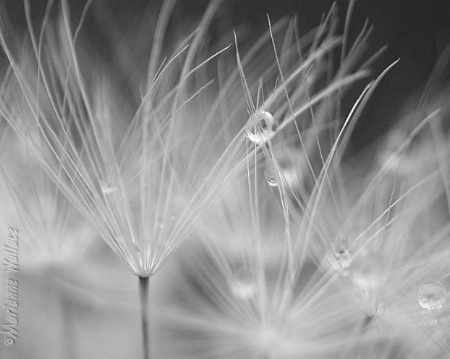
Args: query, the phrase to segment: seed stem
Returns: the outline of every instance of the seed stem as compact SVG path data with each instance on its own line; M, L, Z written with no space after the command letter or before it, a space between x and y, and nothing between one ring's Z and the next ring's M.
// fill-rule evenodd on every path
M149 277L139 277L139 289L140 299L141 321L142 337L143 355L143 359L151 359L150 349L149 314L149 300L150 282Z

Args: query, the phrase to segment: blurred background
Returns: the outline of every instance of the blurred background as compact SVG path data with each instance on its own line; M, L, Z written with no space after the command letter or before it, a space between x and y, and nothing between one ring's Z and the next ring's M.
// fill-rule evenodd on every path
M140 357L140 337L136 282L123 264L98 237L97 239L83 256L74 260L70 265L54 265L44 268L23 265L21 272L20 314L21 318L19 346L0 352L0 358L38 358L55 359ZM446 0L357 0L352 13L349 30L350 42L356 38L367 20L374 27L368 43L370 54L387 45L387 50L374 66L374 74L378 74L393 61L400 59L400 63L394 67L379 86L366 107L351 140L351 150L358 152L387 132L390 126L416 105L439 59L449 58L450 30L450 2ZM151 39L162 0L94 0L86 17L81 36L85 43L98 57L94 60L117 69L118 82L122 82L125 88L130 85L127 80L131 74L123 71L131 62L143 73L147 65ZM268 28L267 14L273 23L285 17L296 17L300 35L314 29L335 2L327 0L224 0L210 28L207 47L218 49L233 42L233 29L238 34L240 47L244 53ZM185 37L195 27L208 5L208 0L178 0L168 30L168 41ZM171 300L176 287L183 281L177 274L179 270L174 256L152 281L152 303L154 307ZM11 37L25 38L27 29L22 0L0 0L1 22L14 31ZM48 2L44 0L31 0L31 17L36 24L40 24ZM83 10L85 1L68 0L74 25L78 22ZM336 2L339 14L339 29L343 31L349 0L340 0ZM435 83L441 89L447 88L450 75L447 66L443 66ZM157 357L169 357L171 343L161 340L154 349ZM128 49L116 57L117 45L122 43L126 38ZM362 85L353 87L349 98L362 91ZM345 114L354 102L343 103ZM2 63L6 64L6 57L2 54Z
M353 138L353 144L358 150L385 133L392 121L401 117L405 103L414 102L420 95L438 59L442 56L448 56L445 51L450 42L450 2L446 0L356 0L350 23L350 40L354 39L367 21L375 28L369 39L370 52L375 51L386 45L388 49L376 64L373 73L378 73L388 65L397 59L401 61L381 85L366 108L364 115L364 121L360 121L357 127L358 135ZM211 44L223 44L232 42L232 28L241 33L240 42L244 48L256 40L267 28L267 14L273 23L282 18L296 16L300 35L304 34L318 25L321 19L335 2L338 8L341 31L343 30L345 16L350 0L224 0L209 32ZM142 37L135 38L141 43L140 50L144 53L149 47L144 43L145 34L150 33L163 0L94 0L85 22L84 29L97 48L104 54L106 60L114 49L114 37L138 30ZM178 0L168 31L173 38L179 37L194 26L207 7L209 0ZM22 0L2 0L2 15L7 15L17 28L26 29ZM32 15L38 18L43 14L47 0L31 0ZM83 0L69 0L73 18L78 20L85 4ZM449 79L449 70L440 76L439 80L445 88ZM361 91L357 87L353 91Z

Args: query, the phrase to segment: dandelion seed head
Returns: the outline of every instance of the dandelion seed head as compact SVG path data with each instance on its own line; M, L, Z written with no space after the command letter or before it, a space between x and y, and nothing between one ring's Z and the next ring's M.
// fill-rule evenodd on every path
M165 29L159 29L159 37L153 41L150 59L145 76L135 76L141 69L108 68L98 71L97 55L77 36L83 25L81 20L76 32L71 31L71 17L64 10L54 25L52 17L40 34L30 33L39 43L39 53L28 43L17 60L12 51L8 53L12 69L10 77L20 85L8 88L1 100L2 113L21 136L29 138L41 166L67 199L119 257L123 259L134 274L145 277L153 274L188 235L193 224L216 199L216 194L226 171L216 163L222 153L213 152L204 155L205 148L215 147L215 140L219 141L217 133L224 134L217 126L218 98L213 97L210 113L205 110L205 97L199 97L213 82L213 76L205 69L206 65L225 51L228 47L211 55L206 54L200 45L219 3L214 1L206 13L200 28L185 39L167 45L173 52L163 56L160 49ZM198 126L191 121L189 107L201 109ZM9 99L22 98L21 108L17 109ZM228 158L222 160L231 170L235 163ZM22 61L31 62L32 66L22 67ZM182 207L177 205L178 197L183 197ZM129 69L134 75L127 79ZM30 134L29 127L38 130ZM137 88L142 89L142 93L137 95ZM4 49L8 49L8 44L2 43ZM116 70L125 72L116 76ZM169 5L166 16L170 17Z
M16 155L16 162L7 163L2 161L0 177L5 185L4 199L9 202L7 216L4 223L13 226L19 230L21 265L25 269L31 269L64 266L71 262L79 260L92 244L95 234L91 227L85 222L55 185L38 165L32 153L28 153L23 158ZM18 161L32 172L26 176L13 170L18 166ZM26 143L19 138L18 142L25 146Z
M48 147L41 155L44 166L68 199L137 276L151 276L188 235L194 222L198 235L211 252L204 263L191 254L186 256L194 273L187 281L180 275L177 284L188 289L173 300L183 302L182 309L167 314L175 329L190 333L179 339L188 343L182 357L207 358L307 358L357 357L352 348L368 344L367 358L383 336L372 329L374 313L381 315L385 309L379 298L387 278L386 263L397 264L397 251L404 255L408 236L392 235L398 242L381 245L395 221L407 227L394 203L398 199L397 187L382 191L369 187L374 196L361 196L360 205L352 208L340 167L358 116L376 81L365 89L341 130L334 118L342 119L341 97L352 92L346 87L368 75L367 67L353 71L359 62L369 30L364 29L354 46L343 46L340 68L334 66L334 50L343 40L334 33L336 24L331 13L322 23L318 34L299 41L293 23L288 26L283 47L279 49L270 26L271 51L276 55L274 63L256 67L260 84L255 102L251 98L256 86L245 79L243 70L252 56L244 57L233 79L240 77L245 89L245 97L237 98L232 109L227 108L232 85L220 78L218 99L213 92L202 93L214 80L195 63L204 55L199 49L211 15L207 15L201 25L183 44L183 49L161 61L164 33L147 43L154 43L146 84L139 84L141 98L123 114L115 109L126 94L121 89L105 91L115 83L106 82L105 89L95 87L97 79L89 80L90 73L77 59L82 47L68 30L59 29L63 43L47 38L50 31L43 31L40 38L37 78L28 81L14 68L21 85L16 91L30 103L31 112L42 130L32 137L49 136ZM45 195L38 200L43 208L39 238L85 238L75 225L65 226L58 224L60 205ZM420 287L417 299L411 295L412 303L428 310L442 309L447 293ZM352 211L342 232L355 242L330 248L330 241L348 209ZM371 308L371 314L366 316L369 335L361 332L356 291ZM395 152L403 136L380 162L392 161L391 174L405 159ZM238 113L246 108L253 112L243 130ZM316 260L344 278L323 274ZM11 123L21 115L9 111L5 100L4 111ZM217 113L223 111L230 122L222 126ZM273 76L276 80L273 91L265 92ZM366 246L380 252L355 251ZM337 135L336 146L325 138ZM185 110L195 106L195 116ZM126 91L135 85L131 78ZM68 245L65 254L77 247ZM319 254L312 258L315 245ZM238 257L246 264L235 264ZM197 87L205 78L209 83ZM49 235L47 227L57 229ZM447 167L442 166L444 180ZM274 115L262 109L273 109Z
M277 129L277 125L275 120L273 116L268 111L259 110L252 115L249 120L246 131L248 139L252 142L258 145L263 144L273 137Z
M32 198L28 198L28 207L20 220L24 247L24 266L32 266L37 267L51 265L62 266L83 256L91 246L95 235L94 231L87 223L83 221L61 194L50 193L43 191L36 194L36 201Z
M439 282L428 282L420 285L417 292L417 300L420 307L426 310L433 311L437 311L442 309L446 301L447 292L444 286Z
M257 330L256 330L249 341L249 345L253 347L255 352L260 354L264 356L286 358L291 356L295 354L296 344L289 339L284 336L278 329L272 326L263 326Z

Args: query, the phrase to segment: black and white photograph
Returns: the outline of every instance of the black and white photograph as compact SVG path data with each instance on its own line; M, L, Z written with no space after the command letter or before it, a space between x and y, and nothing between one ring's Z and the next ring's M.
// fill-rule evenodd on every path
M449 359L450 351L450 0L0 0L0 359Z

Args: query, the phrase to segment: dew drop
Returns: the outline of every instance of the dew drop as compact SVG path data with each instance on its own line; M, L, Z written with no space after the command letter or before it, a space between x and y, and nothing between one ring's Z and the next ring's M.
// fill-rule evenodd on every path
M339 272L343 272L347 271L351 263L351 255L347 250L343 248L338 248L340 249L335 249L331 250L326 254L325 259L328 264L333 271Z
M273 187L277 187L278 186L278 182L276 176L274 175L270 175L268 178L268 182L269 186Z
M251 116L248 127L246 131L248 139L256 144L262 144L269 140L274 135L277 128L277 125L273 117L269 112L265 111L258 111L253 115Z
M419 304L421 308L428 310L438 310L442 309L446 299L446 294L447 296L446 290L443 285L439 282L428 282L421 285L418 290L417 295L418 304Z
M276 166L273 160L271 159L267 159L266 162L266 168L265 173L267 180L268 185L272 187L278 187L279 183L278 182L278 178Z

